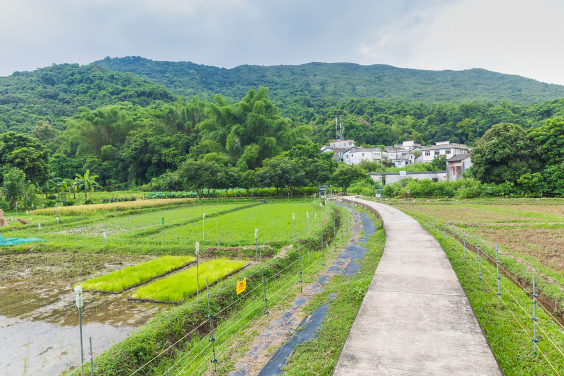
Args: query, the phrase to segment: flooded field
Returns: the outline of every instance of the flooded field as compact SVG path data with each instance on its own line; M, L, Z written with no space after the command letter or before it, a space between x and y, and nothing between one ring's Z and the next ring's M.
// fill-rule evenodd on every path
M84 280L148 260L153 257L143 256L52 254L0 255L0 375L57 375L80 364L79 317L75 302L74 285ZM84 306L82 311L84 355L86 361L89 357L89 345L88 338L92 337L94 356L115 343L125 338L160 312L171 307L164 305L126 301L132 291L127 291L121 294L83 293Z

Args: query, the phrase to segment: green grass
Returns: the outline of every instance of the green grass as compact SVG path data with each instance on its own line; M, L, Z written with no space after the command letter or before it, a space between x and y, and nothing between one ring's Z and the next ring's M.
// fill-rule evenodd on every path
M138 265L127 267L121 270L102 276L92 279L81 284L81 287L85 290L93 290L113 292L118 292L131 287L182 266L195 260L195 257L189 256L164 256Z
M501 291L502 295L501 304L498 304L496 273L496 268L485 260L483 255L481 264L482 279L479 278L477 255L470 251L466 251L467 262L464 258L463 246L456 240L454 248L449 232L444 240L442 228L438 228L434 235L445 251L468 298L484 334L501 369L505 375L557 375L554 369L560 370L564 369L564 357L561 352L564 347L564 336L559 327L544 310L537 306L538 325L543 329L537 328L539 350L537 356L533 352L532 301L530 295L504 276L501 277ZM423 226L428 225L424 219ZM431 224L431 234L433 229Z
M172 275L165 278L148 284L139 288L132 298L138 299L146 299L162 301L177 302L182 300L190 296L196 292L196 268L195 266L183 271ZM210 285L227 275L243 267L245 262L225 259L216 259L199 264L199 274L198 283L200 291L205 290L206 286L206 278Z
M317 337L309 341L299 344L287 361L287 365L284 369L284 374L295 375L331 375L336 364L362 302L367 291L383 252L385 241L385 235L382 229L382 224L375 215L364 209L357 207L357 211L369 214L371 220L376 225L377 231L374 235L370 236L365 246L367 250L363 261L357 260L362 266L357 274L350 276L338 275L332 278L323 291L308 303L305 308L306 312L316 310L322 303L327 303L329 307L327 315L317 333Z

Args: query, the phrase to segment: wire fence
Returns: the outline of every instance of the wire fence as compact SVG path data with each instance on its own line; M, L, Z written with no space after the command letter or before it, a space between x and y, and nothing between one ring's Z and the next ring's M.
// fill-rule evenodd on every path
M260 309L265 306L272 308L284 301L284 296L293 293L298 284L303 285L303 277L309 273L313 273L324 264L325 253L328 252L331 244L335 245L333 252L338 248L335 244L345 242L351 234L352 217L345 224L341 213L336 208L333 212L334 217L326 216L326 224L319 229L319 235L303 243L299 241L292 245L298 253L287 254L282 257L275 257L256 267L250 274L246 274L247 290L233 301L212 313L187 332L165 347L156 355L136 368L130 375L145 374L147 369L154 371L156 367L162 374L191 369L194 363L199 368L204 367L208 358L213 357L215 367L217 358L212 354L206 354L210 346L219 351L224 349L232 338L250 325L259 316L268 318L268 314L263 314ZM194 300L181 306L167 315L162 315L130 336L114 344L91 359L96 364L96 359L111 352L118 345L126 341L134 341L136 336L166 323L174 317L181 317L201 303ZM236 283L229 282L221 287L206 291L201 299L220 300L224 294L230 294L229 290L235 291ZM264 276L264 270L284 262L288 263L271 274ZM83 367L90 367L90 359L65 375L73 375ZM241 306L239 310L244 312L244 316L231 318L230 312ZM159 369L163 364L168 365L167 369ZM264 291L264 296L260 293L261 287ZM258 281L259 273L263 276ZM207 330L209 324L213 329ZM329 219L333 219L332 227Z
M558 376L562 373L562 364L556 364L554 358L549 359L552 352L561 355L560 363L564 357L562 332L555 330L548 330L547 325L556 325L560 330L564 330L562 324L555 318L553 314L538 303L538 295L535 283L533 278L532 291L521 283L511 272L502 266L499 257L500 248L496 245L495 249L485 246L488 242L476 236L472 236L463 229L455 227L453 222L449 223L442 222L437 226L436 217L422 211L417 212L416 206L402 203L398 205L398 208L414 218L440 241L445 249L450 248L460 256L468 267L488 288L486 293L494 293L500 307L504 308L526 335L532 345L531 349L534 355L538 353ZM531 298L532 309L526 309L522 300ZM542 341L537 334L538 328L543 334ZM537 306L545 316L537 314ZM486 258L488 262L484 263L482 257ZM541 322L542 318L549 321ZM501 268L502 274L498 273ZM506 275L507 279L501 278Z

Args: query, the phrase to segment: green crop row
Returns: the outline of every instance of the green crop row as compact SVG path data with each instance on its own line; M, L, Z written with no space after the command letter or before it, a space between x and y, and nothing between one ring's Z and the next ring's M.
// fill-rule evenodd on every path
M124 290L181 267L194 261L196 257L188 256L165 256L140 264L127 267L115 272L86 281L80 284L83 290L91 290L113 292L118 292Z
M179 302L189 297L197 292L197 283L200 291L206 288L206 279L209 286L222 278L240 269L244 266L244 262L240 261L224 259L217 259L201 263L198 268L198 279L196 279L197 275L197 268L194 266L189 269L150 283L139 288L132 298L151 300L173 302Z

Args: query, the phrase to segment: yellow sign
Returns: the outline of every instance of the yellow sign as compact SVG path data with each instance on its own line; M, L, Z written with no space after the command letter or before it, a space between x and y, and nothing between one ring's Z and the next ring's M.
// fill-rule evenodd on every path
M246 290L246 276L243 281L237 281L236 289L237 295L238 295Z

